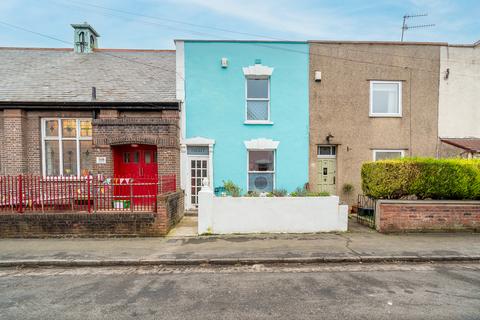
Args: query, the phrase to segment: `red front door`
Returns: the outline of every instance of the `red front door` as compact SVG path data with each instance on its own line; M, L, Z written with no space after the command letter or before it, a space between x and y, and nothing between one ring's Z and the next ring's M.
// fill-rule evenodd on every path
M116 179L116 183L122 183L122 178L133 178L133 204L147 204L155 201L155 197L157 192L158 175L157 156L157 150L156 146L131 144L133 145L127 145L117 146L113 148L114 164L114 174ZM117 187L116 195L129 196L131 192L128 187Z
M125 145L114 147L114 172L116 177L141 178L152 178L157 177L158 167L157 168L156 153L157 150L156 146L146 145Z

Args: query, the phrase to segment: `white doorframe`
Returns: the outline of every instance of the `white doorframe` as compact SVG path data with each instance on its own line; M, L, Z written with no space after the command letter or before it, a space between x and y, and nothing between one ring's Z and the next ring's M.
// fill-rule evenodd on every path
M195 209L195 206L191 204L190 160L193 158L203 157L207 159L208 170L208 174L209 186L213 188L214 169L213 164L213 147L215 143L215 140L202 137L196 137L183 140L181 146L181 187L185 192L185 201L186 209ZM202 156L193 156L187 154L187 146L208 146L209 151L208 155Z
M207 177L209 174L209 166L210 168L209 161L209 156L207 155L203 156L193 155L189 155L188 158L188 162L187 183L187 189L188 193L187 204L187 208L196 208L195 204L193 203L192 202L192 183L191 185L192 180L191 171L192 169L191 162L200 160L201 162L206 161L206 166L205 170L207 170ZM202 167L200 168L194 168L197 170L203 170L204 168ZM202 185L202 182L199 182L200 186Z
M337 194L337 186L338 188L337 180L338 182L337 175L337 154L338 150L337 145L317 145L317 166L319 166L321 161L324 160L329 160L334 162L334 186L334 190L332 194ZM328 154L324 154L320 155L319 150L320 147L326 147L330 149L330 153ZM321 167L317 167L316 178L319 179L319 178ZM320 184L319 180L316 185Z

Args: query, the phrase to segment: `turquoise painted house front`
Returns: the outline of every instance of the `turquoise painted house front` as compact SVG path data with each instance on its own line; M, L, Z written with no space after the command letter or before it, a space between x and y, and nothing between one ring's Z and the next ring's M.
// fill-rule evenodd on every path
M231 180L241 188L243 193L251 191L260 193L280 189L292 191L308 182L309 122L308 76L309 60L307 42L207 41L177 40L177 98L183 102L182 117L181 183L186 192L186 208L194 208L197 204L198 195L203 179L207 177L212 189L222 187L224 181Z

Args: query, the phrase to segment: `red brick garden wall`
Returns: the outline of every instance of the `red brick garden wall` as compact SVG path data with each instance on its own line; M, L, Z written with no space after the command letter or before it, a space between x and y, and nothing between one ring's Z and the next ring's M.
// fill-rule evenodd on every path
M61 213L55 212L41 213L0 213L0 238L34 238L71 236L76 237L100 237L133 236L149 237L166 235L171 228L183 217L184 203L183 190L162 195L157 197L157 212L145 212L135 213L127 212L105 213L69 212Z
M379 200L376 206L376 229L381 232L385 233L394 232L414 232L449 231L480 231L480 201L412 201L390 200Z
M159 225L158 226L161 231L161 234L164 235L168 233L172 227L176 225L182 218L184 214L184 193L185 192L181 191L174 192L160 195L157 196L157 217Z

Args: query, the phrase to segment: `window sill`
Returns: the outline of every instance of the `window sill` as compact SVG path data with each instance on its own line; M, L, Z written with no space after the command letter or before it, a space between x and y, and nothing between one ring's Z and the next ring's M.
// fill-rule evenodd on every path
M401 118L404 117L400 114L369 114L369 117L372 118Z
M274 123L270 121L250 121L246 120L248 121L244 121L244 124L251 125L273 125Z

